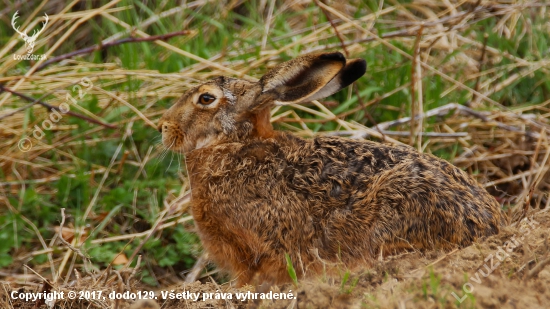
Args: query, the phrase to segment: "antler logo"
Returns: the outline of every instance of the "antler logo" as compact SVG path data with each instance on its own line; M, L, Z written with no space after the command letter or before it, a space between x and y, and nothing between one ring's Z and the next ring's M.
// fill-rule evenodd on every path
M42 27L39 31L35 30L32 35L33 36L28 36L25 30L24 32L19 31L19 27L16 27L15 20L19 17L18 15L18 11L16 11L12 18L12 26L15 31L20 34L21 38L25 41L25 43L27 54L31 54L33 52L36 40L38 36L45 28L48 22L49 18L47 14L45 14L45 20Z

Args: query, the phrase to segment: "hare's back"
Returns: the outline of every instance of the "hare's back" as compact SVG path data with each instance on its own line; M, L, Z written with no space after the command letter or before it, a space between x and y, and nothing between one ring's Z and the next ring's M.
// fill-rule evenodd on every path
M319 184L326 187L326 181L357 188L373 185L376 181L380 182L381 175L389 172L392 176L399 175L412 181L416 181L419 186L445 186L450 189L481 191L485 195L489 195L479 184L475 179L457 167L444 160L429 154L421 154L411 147L398 145L388 145L370 141L361 141L335 137L320 137L310 140L304 140L287 134L287 147L281 147L282 152L286 154L285 163L293 169L298 181L303 181L305 185Z
M405 146L393 146L367 141L360 141L331 137L321 137L311 140L299 140L289 136L288 140L293 144L287 151L287 164L292 167L293 172L288 182L292 188L307 197L308 203L315 213L324 220L332 234L354 241L349 231L361 226L364 231L379 235L375 238L382 242L391 242L398 238L407 239L409 243L416 243L422 247L429 247L441 241L449 243L465 244L480 236L497 233L503 217L498 202L468 174L446 161L428 154L421 154L412 148Z

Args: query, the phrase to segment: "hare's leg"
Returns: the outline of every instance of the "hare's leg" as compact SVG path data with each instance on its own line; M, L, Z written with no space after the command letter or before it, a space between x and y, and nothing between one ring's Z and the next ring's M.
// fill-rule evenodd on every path
M214 234L202 235L201 239L205 248L214 262L221 268L228 271L234 275L238 287L248 284L253 285L260 285L266 283L276 283L288 281L288 273L286 273L286 268L284 252L272 248L276 245L260 232L253 229L247 229L235 224L228 224L222 234Z
M286 282L290 279L285 267L284 263L277 262L270 259L264 259L257 264L251 265L246 269L237 274L237 286L241 287L248 284L255 286L258 288L268 288L275 284ZM283 255L280 256L284 259Z
M255 272L246 270L236 274L236 287L239 288L244 286L248 284L253 285L254 278L255 276Z

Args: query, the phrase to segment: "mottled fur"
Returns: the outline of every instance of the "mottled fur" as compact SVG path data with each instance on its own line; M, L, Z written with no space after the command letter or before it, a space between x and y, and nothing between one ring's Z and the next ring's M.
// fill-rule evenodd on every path
M188 91L163 117L159 125L166 147L185 153L192 189L192 212L204 247L216 263L238 278L239 284L256 282L281 283L289 280L284 254L289 253L299 276L320 272L323 262L342 262L349 266L367 265L381 253L385 255L412 249L448 249L469 244L479 237L497 233L503 221L500 205L473 179L463 171L443 160L428 154L421 154L406 146L389 146L369 141L357 141L334 137L299 138L289 133L273 131L269 119L269 108L276 102L300 102L300 98L308 99L329 95L352 82L365 72L365 63L361 60L346 61L338 52L307 55L276 67L257 83L221 77ZM222 93L214 108L201 106L191 99L200 91ZM223 98L233 96L232 103Z

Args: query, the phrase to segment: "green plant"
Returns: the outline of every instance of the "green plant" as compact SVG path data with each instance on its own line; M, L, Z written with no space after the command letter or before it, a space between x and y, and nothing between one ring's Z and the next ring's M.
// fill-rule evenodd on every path
M285 258L287 265L287 269L289 276L296 287L298 284L298 280L296 272L293 266L292 261L288 253L285 253Z

